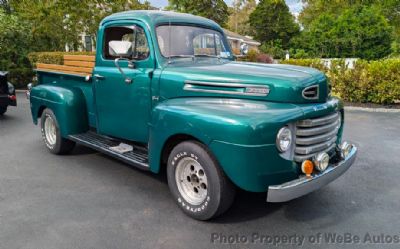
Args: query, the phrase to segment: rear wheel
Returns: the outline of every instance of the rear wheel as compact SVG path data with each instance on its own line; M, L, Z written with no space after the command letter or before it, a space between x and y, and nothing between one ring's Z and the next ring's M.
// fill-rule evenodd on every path
M0 115L4 115L7 110L7 106L0 106Z
M59 124L53 112L49 109L45 109L42 114L41 119L41 127L42 137L45 144L51 153L58 154L66 154L70 152L74 148L75 144L74 142L64 138L61 136Z
M204 145L195 141L187 141L179 144L173 149L169 157L167 170L168 182L169 187L174 198L179 206L186 214L195 219L202 220L207 220L215 217L226 211L231 205L234 199L235 193L235 188L220 168L217 161Z

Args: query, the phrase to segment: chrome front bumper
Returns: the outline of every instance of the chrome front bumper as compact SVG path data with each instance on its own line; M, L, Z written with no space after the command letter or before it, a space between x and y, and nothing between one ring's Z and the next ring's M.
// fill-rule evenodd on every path
M303 177L284 183L280 185L275 185L269 186L267 197L267 202L283 202L291 200L302 196L318 189L326 185L334 180L340 176L346 171L348 170L355 160L357 152L357 148L353 145L353 148L347 157L343 160L334 165L331 165L323 172L315 175L311 178Z

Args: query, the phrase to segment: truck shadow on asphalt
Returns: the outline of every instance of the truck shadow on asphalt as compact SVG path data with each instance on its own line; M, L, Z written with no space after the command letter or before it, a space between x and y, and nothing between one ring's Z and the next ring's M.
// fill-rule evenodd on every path
M7 115L7 113L3 115L0 115L0 121L4 121L4 122L8 121L12 121L16 119L16 117L12 115Z
M74 150L69 154L63 156L67 156L71 155L73 156L86 155L99 153L99 154L101 153L97 151L90 148L89 147L77 144L76 143Z
M348 211L348 208L352 209L343 197L338 196L337 189L327 186L327 187L297 199L283 203L266 203L267 193L253 193L238 189L234 203L228 211L219 217L208 221L209 223L224 224L229 224L247 222L252 220L265 219L273 223L277 219L285 219L297 223L312 222L319 219L318 228L330 227L335 224L339 223L360 211L354 210L351 212L341 212L341 215L332 216L332 208L342 207ZM84 146L78 145L69 156L76 156L94 154L100 158L110 160L116 163L114 166L122 166L132 170L131 179L136 179L137 175L149 178L149 185L153 185L152 180L161 183L165 188L165 193L169 191L165 167L159 174L155 174L149 171L145 171L125 163L112 157L101 153ZM154 193L151 191L159 191L148 188L148 195L157 197L159 193ZM135 189L135 180L129 183ZM102 170L109 170L110 168ZM102 173L108 174L103 171Z
M337 198L334 197L335 188L327 186L325 188L296 199L282 203L266 203L267 193L253 193L239 190L232 206L225 214L210 222L215 223L228 224L246 222L251 220L264 219L269 222L273 223L285 220L295 224L301 224L306 223L310 225L314 228L321 229L328 228L339 224L360 212L362 208L353 206L343 195ZM331 214L335 212L335 216Z

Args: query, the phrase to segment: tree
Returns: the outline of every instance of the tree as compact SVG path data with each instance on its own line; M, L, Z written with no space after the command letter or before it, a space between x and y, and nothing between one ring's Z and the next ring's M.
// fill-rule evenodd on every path
M20 17L32 24L33 29L31 31L33 38L35 42L31 48L32 50L41 51L64 51L66 43L76 50L81 44L80 34L86 34L96 38L98 26L101 20L105 17L113 13L126 10L147 9L151 6L147 1L142 4L139 0L66 0L61 1L47 0L10 0L11 6Z
M29 53L32 42L30 32L31 26L20 19L17 15L6 12L0 8L0 71L10 71L9 80L14 83L16 87L27 84L31 79L33 74L31 68L27 55Z
M4 12L9 14L11 13L11 9L10 5L9 0L0 0L0 9L3 9Z
M400 46L400 0L337 0L333 1L319 0L303 0L304 4L304 7L301 13L300 12L299 20L305 28L313 22L313 20L318 19L321 15L326 14L330 15L336 18L342 14L345 11L349 9L358 9L366 7L370 7L375 9L378 12L384 15L388 21L389 25L392 26L393 31L392 36L394 40L393 43L393 47L395 48Z
M358 57L368 59L374 59L381 58L391 53L392 29L385 18L376 7L362 7L358 6L347 9L337 16L332 13L323 13L306 26L299 37L292 40L292 47L301 48L319 57L337 57L341 58L348 57Z
M5 11L0 9L0 34L1 32L0 41L0 70L7 70L11 68L15 68L29 64L30 63L26 60L26 56L29 51L29 46L31 43L31 37L29 33L30 25L22 21L15 15L6 13Z
M251 28L254 29L255 34L255 38L259 40L260 42L269 44L273 47L277 40L282 44L282 48L284 49L288 48L289 40L299 32L299 27L295 20L293 15L289 11L289 9L284 0L261 0L254 11L250 15L249 19Z
M249 19L250 14L255 10L256 6L257 5L255 0L235 0L232 7L230 9L231 14L230 14L227 26L229 30L230 30L243 35L254 35L254 33L251 28L250 26Z
M205 17L214 21L218 23L222 26L225 26L229 16L228 7L223 0L169 0L169 4L167 9L176 11L181 12L188 13Z

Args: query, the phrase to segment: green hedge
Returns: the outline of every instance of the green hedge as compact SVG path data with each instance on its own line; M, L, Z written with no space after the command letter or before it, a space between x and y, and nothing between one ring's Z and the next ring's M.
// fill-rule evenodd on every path
M63 56L66 55L95 55L95 52L31 52L33 53L29 53L28 58L33 66L34 68L36 64L36 63L57 64L63 65Z
M32 82L32 81L34 74L33 70L30 68L16 68L14 69L9 69L9 77L8 75L9 82L13 83L13 84L17 89L21 89L23 88L25 89L28 83Z
M380 104L392 104L400 100L400 59L393 58L375 61L358 60L354 65L354 68L351 69L346 65L344 60L332 60L330 68L327 68L321 60L317 59L293 59L282 61L280 63L314 67L324 72L325 72L329 79L332 86L333 93L346 101L367 103L368 102Z
M25 89L28 83L32 82L35 74L33 70L35 67L36 63L63 64L63 56L67 54L70 55L95 55L95 52L33 52L28 54L28 58L32 67L24 67L14 68L8 69L9 73L9 81L14 84L17 89Z

